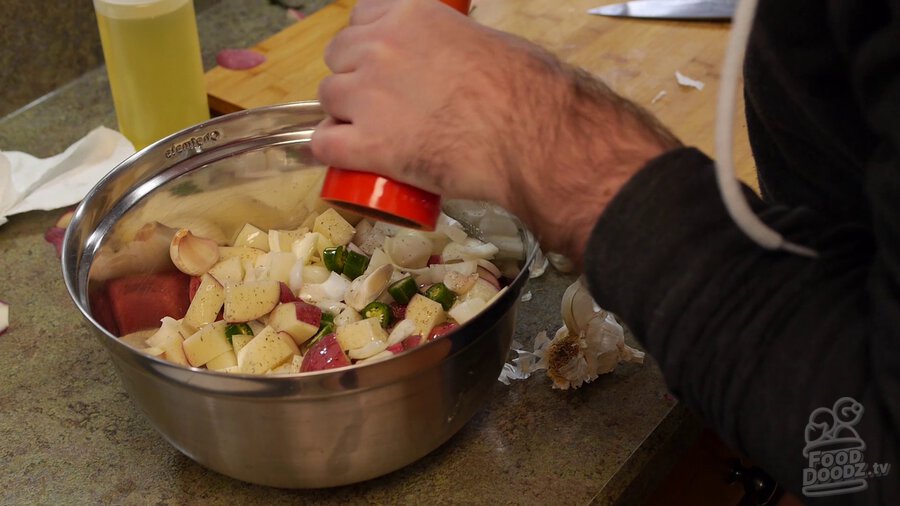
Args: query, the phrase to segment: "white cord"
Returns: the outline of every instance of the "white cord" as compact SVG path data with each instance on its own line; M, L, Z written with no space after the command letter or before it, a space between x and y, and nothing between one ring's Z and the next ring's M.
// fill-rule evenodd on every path
M723 202L729 214L740 229L751 239L764 248L773 250L782 249L802 256L817 257L817 253L813 249L786 241L781 234L765 225L752 211L743 196L734 168L732 147L736 96L746 47L749 40L758 0L744 0L739 2L733 21L723 68L717 107L715 148L716 152L716 175Z

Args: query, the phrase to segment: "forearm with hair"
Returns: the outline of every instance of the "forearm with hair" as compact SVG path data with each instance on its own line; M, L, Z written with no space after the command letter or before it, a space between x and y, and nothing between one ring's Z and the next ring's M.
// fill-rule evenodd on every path
M600 214L622 185L649 160L664 152L682 146L677 138L653 116L637 104L618 95L599 79L582 70L566 65L545 53L535 59L537 65L544 65L546 82L541 90L547 92L547 100L558 106L545 117L537 119L547 131L530 153L519 179L513 179L514 196L520 208L515 211L534 227L547 247L563 252L580 264L588 236ZM531 96L538 95L531 90Z

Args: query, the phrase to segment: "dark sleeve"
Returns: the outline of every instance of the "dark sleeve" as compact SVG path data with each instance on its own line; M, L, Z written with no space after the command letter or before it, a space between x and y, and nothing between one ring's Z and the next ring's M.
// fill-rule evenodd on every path
M900 175L895 139L890 140L869 167L868 188L874 227L829 222L810 210L765 204L749 190L744 192L758 216L793 242L815 248L821 254L816 260L762 249L746 237L733 223L721 202L711 160L695 149L679 149L652 161L623 188L597 222L585 255L585 271L597 303L620 316L657 360L673 393L697 412L726 439L793 492L802 497L806 469L811 467L807 439L813 452L833 448L827 445L830 436L857 433L862 459L872 472L874 464L890 464L887 477L863 479L868 490L822 499L847 504L900 504L900 473L898 443L900 422ZM864 411L857 423L845 423L841 434L824 433L821 426L806 427L816 408L831 408L841 398L852 398ZM829 421L821 409L815 416L817 422ZM838 412L844 419L856 412Z

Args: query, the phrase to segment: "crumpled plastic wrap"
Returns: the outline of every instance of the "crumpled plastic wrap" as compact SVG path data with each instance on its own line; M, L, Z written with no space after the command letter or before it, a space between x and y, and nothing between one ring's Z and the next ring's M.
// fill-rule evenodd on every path
M617 322L614 316L596 305L580 279L570 286L563 297L562 314L565 323L550 340L545 331L536 335L532 352L524 349L520 343L514 341L512 349L517 356L505 365L498 380L508 385L513 380L526 379L536 371L544 370L553 383L553 387L560 389L578 388L602 375L614 371L618 364L624 362L643 363L645 353L625 344L623 327Z

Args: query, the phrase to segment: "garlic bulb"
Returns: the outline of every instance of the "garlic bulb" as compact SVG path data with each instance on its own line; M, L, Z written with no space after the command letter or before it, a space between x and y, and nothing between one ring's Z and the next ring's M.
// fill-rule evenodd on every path
M577 388L596 379L599 375L613 372L620 362L643 363L644 353L625 344L623 328L612 315L595 304L582 280L578 280L568 287L563 297L562 310L565 323L556 333L552 340L548 340L544 331L534 341L534 351L516 350L519 355L518 361L505 365L500 380L506 383L511 379L527 378L533 371L546 370L547 376L552 380L554 388L562 389Z

